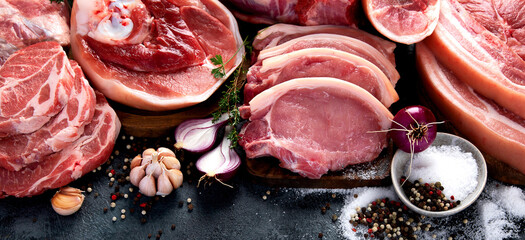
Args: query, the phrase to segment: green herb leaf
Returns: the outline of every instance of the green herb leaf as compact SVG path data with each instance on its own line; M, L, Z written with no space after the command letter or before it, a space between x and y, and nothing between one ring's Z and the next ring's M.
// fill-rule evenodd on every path
M62 0L50 0L51 3L55 2L57 3L61 3L64 1Z
M251 52L251 48L247 47L247 51L243 57L240 65L233 74L232 78L226 86L227 90L223 91L220 99L218 103L219 107L216 112L212 113L213 121L217 121L221 116L222 114L227 113L229 117L228 125L232 126L232 130L227 137L231 142L230 148L234 148L237 147L239 138L237 128L241 120L240 113L238 107L241 103L241 90L246 80L246 76L248 66L245 65L247 61L246 57ZM218 67L211 71L215 78L222 78L226 75L224 65L226 64L234 58L242 47L248 45L247 39L245 39L242 45L237 51L225 64L221 55L217 55L213 58L209 60Z

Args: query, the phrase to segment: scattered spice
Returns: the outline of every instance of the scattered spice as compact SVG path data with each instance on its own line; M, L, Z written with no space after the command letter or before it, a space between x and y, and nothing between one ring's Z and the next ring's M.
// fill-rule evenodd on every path
M412 182L406 179L403 175L401 178L401 183L404 182L403 186L403 190L405 194L409 199L410 202L416 206L424 210L431 211L444 211L452 209L456 207L461 203L459 200L454 202L446 198L445 194L443 193L444 189L440 182L432 183L424 183L419 180ZM450 198L453 200L453 197Z
M113 222L116 222L117 219L116 216L113 216L112 219Z
M37 219L35 216L32 220L33 224L34 223L38 220Z
M267 200L267 196L265 195L263 195L262 198L263 200Z
M107 207L104 207L103 210L104 213L107 213L108 209Z
M175 224L172 224L171 226L171 230L174 230L175 228Z
M318 236L318 238L323 238L323 233L319 233Z
M184 203L183 201L179 201L178 203L178 207L181 208L183 207Z
M332 222L336 222L338 218L339 217L335 214L333 214L332 217Z
M148 239L152 237L152 234L148 234Z
M326 207L321 207L321 213L324 214L325 214L327 210Z
M193 204L189 203L187 207L188 208L188 212L192 212L194 208Z

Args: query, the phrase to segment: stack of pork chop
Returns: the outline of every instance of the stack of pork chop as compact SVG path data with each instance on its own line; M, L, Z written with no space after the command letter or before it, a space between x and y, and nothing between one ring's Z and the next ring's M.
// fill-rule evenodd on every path
M387 108L399 98L394 88L400 76L396 70L393 53L395 44L358 29L339 26L298 26L283 24L277 24L260 31L254 41L254 47L258 54L258 58L247 74L247 83L244 89L245 105L240 108L241 117L251 120L241 131L241 143L249 158L272 156L280 160L281 166L308 178L318 178L330 171L338 171L350 165L374 160L388 144L385 131L390 127L393 116Z
M48 189L60 187L91 171L107 160L111 152L120 128L120 122L103 95L93 90L84 76L78 64L74 61L69 59L59 43L54 41L35 44L20 50L11 55L0 70L0 198L8 196L24 197L39 194Z

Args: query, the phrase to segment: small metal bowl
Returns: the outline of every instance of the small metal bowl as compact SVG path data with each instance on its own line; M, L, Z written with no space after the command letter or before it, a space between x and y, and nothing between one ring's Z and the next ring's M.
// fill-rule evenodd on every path
M476 160L478 168L478 184L474 191L467 196L464 200L462 200L460 205L449 210L443 211L430 211L424 210L411 203L401 187L400 179L403 174L403 172L410 160L410 154L398 149L394 155L391 167L391 176L395 192L404 204L413 211L426 216L433 217L446 217L457 213L465 209L474 202L482 192L485 186L487 178L487 167L483 156L479 150L470 142L458 136L446 133L438 132L435 140L432 144L432 146L448 145L456 145L466 152L471 152L474 159Z

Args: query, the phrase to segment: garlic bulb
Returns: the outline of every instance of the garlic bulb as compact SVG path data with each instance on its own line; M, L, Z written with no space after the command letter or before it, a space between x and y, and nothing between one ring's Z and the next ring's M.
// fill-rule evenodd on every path
M84 200L84 196L81 190L76 188L70 187L63 187L55 193L51 200L51 204L54 210L59 214L65 216L73 214L79 210Z
M164 196L170 194L175 189L181 186L183 181L182 172L179 171L181 166L179 161L175 156L174 152L167 148L161 147L156 150L152 148L146 149L141 155L137 155L131 162L130 182L134 185L139 187L139 191L146 196L152 196L159 195Z

